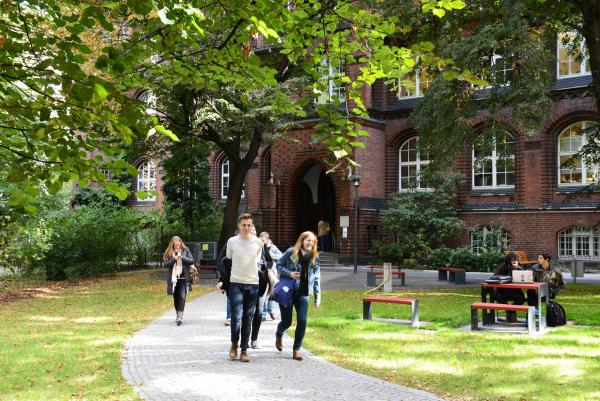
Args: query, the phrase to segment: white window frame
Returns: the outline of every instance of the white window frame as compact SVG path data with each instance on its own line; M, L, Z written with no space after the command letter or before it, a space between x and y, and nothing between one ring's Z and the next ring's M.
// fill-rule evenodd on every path
M492 186L486 186L485 185L477 186L475 184L475 164L478 160L476 159L475 154L475 145L472 146L472 154L471 175L472 189L508 189L515 188L515 184L509 185L497 185L497 172L498 174L497 165L498 161L500 158L497 153L496 139L494 139L494 144L491 156L480 157L479 161L488 160L492 160ZM513 161L513 182L516 177L516 171L515 156L514 151L510 157ZM516 144L516 140L512 135L506 134L509 139L510 137L510 143Z
M558 232L557 238L558 259L581 259L600 260L600 233L596 230L586 227L569 227ZM587 249L582 248L585 242L587 245Z
M422 97L424 96L424 93L429 87L433 81L430 75L425 71L423 72L427 78L424 82L426 87L422 92L421 87L421 69L415 69L409 76L409 80L414 83L414 94L406 95L402 95L402 88L408 87L402 83L402 77L398 81L398 88L397 99L406 99ZM413 91L413 88L410 88L409 91Z
M571 38L570 43L576 37L576 33L572 32L567 33L558 34L557 40L556 55L557 63L556 65L557 69L556 71L557 79L561 79L574 77L591 75L591 71L585 71L590 67L588 63L587 48L585 44L585 39L581 38L579 45L581 54L582 54L580 66L580 72L576 73L571 73L571 63L576 62L577 54L568 54L568 60L562 60L562 62L569 62L569 73L562 76L560 72L561 58L561 49L564 48L570 50L571 46L562 44L562 37L567 36Z
M156 178L157 173L156 166L154 162L150 160L141 163L138 168L139 173L137 177L137 190L146 192L150 190L156 190ZM156 201L156 195L147 194L147 198L143 199L136 197L138 202L152 202Z
M230 168L230 163L228 158L221 163L221 176L220 183L221 199L223 200L227 199L227 193L229 188ZM245 191L246 190L242 189L241 196L242 199L245 198ZM227 180L227 185L224 185L225 179ZM227 170L225 173L225 168Z
M585 159L581 159L581 182L575 182L571 181L566 183L561 182L561 176L562 170L568 170L561 168L561 156L569 156L571 157L577 153L584 146L588 143L588 135L580 135L581 139L581 145L577 151L571 151L573 150L566 151L561 149L561 136L575 126L581 124L581 126L578 130L585 129L597 124L592 121L580 121L569 125L559 133L557 143L557 178L558 186L585 186L600 181L600 165L588 165ZM596 177L595 181L587 182L588 171L589 172L595 173ZM569 169L572 173L573 169Z
M411 167L416 166L416 176L417 184L414 188L421 191L430 191L431 188L423 186L422 188L421 184L420 175L421 169L426 167L431 161L427 159L423 160L421 159L421 155L419 151L418 146L419 136L413 136L404 141L398 150L399 164L398 176L399 192L406 192L414 187L403 188L402 181L403 177L402 172L402 167ZM416 142L415 143L416 161L403 161L402 152L404 148L410 146L412 141Z
M494 75L498 72L502 72L504 80L503 78L502 82L504 82L498 86L510 86L512 83L512 81L507 79L507 75L508 73L513 71L515 69L513 68L506 68L506 62L505 64L505 68L501 70L497 71L494 70L494 66L496 65L499 60L501 60L505 59L505 57L501 55L497 54L494 53L491 59L492 73L492 77L494 80L498 79Z
M345 85L342 80L345 75L345 71L344 64L340 62L337 68L334 68L327 60L323 60L322 65L319 69L321 72L321 77L319 78L319 82L327 80L327 88L322 92L319 93L315 88L315 93L314 104L326 104L338 100L342 104L346 102L345 93ZM341 81L339 86L335 84L337 80Z
M476 254L481 254L484 250L493 249L486 247L486 237L492 230L489 229L487 225L483 227L477 227L469 231L471 251ZM508 231L503 228L500 239L500 243L496 245L502 249L508 249L510 242L510 236ZM475 237L474 233L481 233L481 239Z

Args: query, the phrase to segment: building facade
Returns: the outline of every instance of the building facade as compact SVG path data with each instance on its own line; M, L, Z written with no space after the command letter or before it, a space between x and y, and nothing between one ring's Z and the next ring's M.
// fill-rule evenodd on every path
M504 246L525 251L532 259L540 252L548 252L562 260L582 259L600 263L600 235L595 226L600 220L597 208L600 203L600 192L583 197L572 196L600 178L600 167L580 161L567 168L564 164L587 140L581 129L599 122L594 100L587 89L592 80L585 58L578 59L561 49L561 43L557 42L555 73L556 79L550 90L554 103L553 115L541 123L535 136L527 135L515 128L490 152L482 154L470 144L454 159L453 168L465 177L465 183L458 190L457 211L467 228L456 238L455 245L471 246L476 252L486 245L487 228L496 223L502 227ZM262 149L246 179L241 209L253 213L260 229L269 231L276 244L283 248L292 245L299 233L305 230L317 231L318 220L326 219L332 228L333 250L343 256L352 256L354 227L357 223L359 254L366 255L374 241L382 237L380 217L392 195L405 190L408 184L415 184L419 170L429 163L426 156L421 157L417 150L418 135L408 122L408 116L429 84L426 76L416 74L414 87L393 93L380 81L362 92L372 118L360 120L370 136L364 138L365 149L357 149L354 158L360 165L353 173L361 174L359 185L350 179L347 171L336 171L327 175L323 160L330 155L310 138L315 121L304 121L304 128L291 133L299 142L279 142ZM226 199L230 164L221 153L211 157L210 189L216 199ZM345 74L351 76L355 73L354 66L347 66ZM354 220L354 209L357 202L358 220ZM473 130L477 129L478 121L473 121ZM340 224L349 223L346 230Z

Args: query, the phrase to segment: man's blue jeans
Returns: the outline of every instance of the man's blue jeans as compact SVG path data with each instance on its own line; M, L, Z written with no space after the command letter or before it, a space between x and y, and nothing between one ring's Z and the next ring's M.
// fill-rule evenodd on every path
M251 326L256 307L258 294L258 284L250 284L230 283L229 290L229 298L231 305L231 340L232 344L238 344L241 330L241 341L240 348L247 351L251 330Z
M292 303L287 307L283 307L280 305L281 320L277 327L276 336L278 337L282 337L284 332L291 326L292 320L292 308L296 308L296 313L297 321L294 340L293 350L298 350L301 348L307 325L307 317L309 301L309 297L298 295L298 291L297 288L294 294Z

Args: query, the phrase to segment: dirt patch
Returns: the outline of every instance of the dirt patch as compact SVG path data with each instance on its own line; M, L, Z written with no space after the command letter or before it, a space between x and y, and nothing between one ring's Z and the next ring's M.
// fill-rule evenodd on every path
M52 281L31 283L11 280L0 280L0 303L13 302L20 300L55 295L67 288L82 286L88 286L109 280L113 280L116 278L115 274L101 278L87 279L82 279L78 282L60 281Z

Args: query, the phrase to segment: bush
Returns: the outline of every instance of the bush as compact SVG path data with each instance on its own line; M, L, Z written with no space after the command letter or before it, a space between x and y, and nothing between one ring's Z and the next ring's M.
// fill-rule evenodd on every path
M44 253L41 263L44 268L47 279L54 280L59 280L83 277L93 277L101 274L114 272L119 270L120 262L124 260L130 260L135 257L130 253L134 235L140 230L143 219L141 213L122 207L108 207L93 205L89 205L57 213L49 220L48 225L52 231L47 244L43 244L47 249Z
M442 266L464 268L468 271L489 272L493 272L496 268L503 260L503 256L502 252L495 250L486 251L480 254L473 253L469 247L459 248L446 248L442 247L431 251L427 259L428 266L435 268Z
M428 174L429 184L434 191L421 191L415 188L403 193L395 194L390 201L389 208L382 213L382 225L385 233L391 235L396 239L395 244L385 244L383 248L386 257L396 258L403 266L414 267L422 263L431 249L456 234L465 224L458 218L453 202L457 183L461 181L459 177L438 173Z

